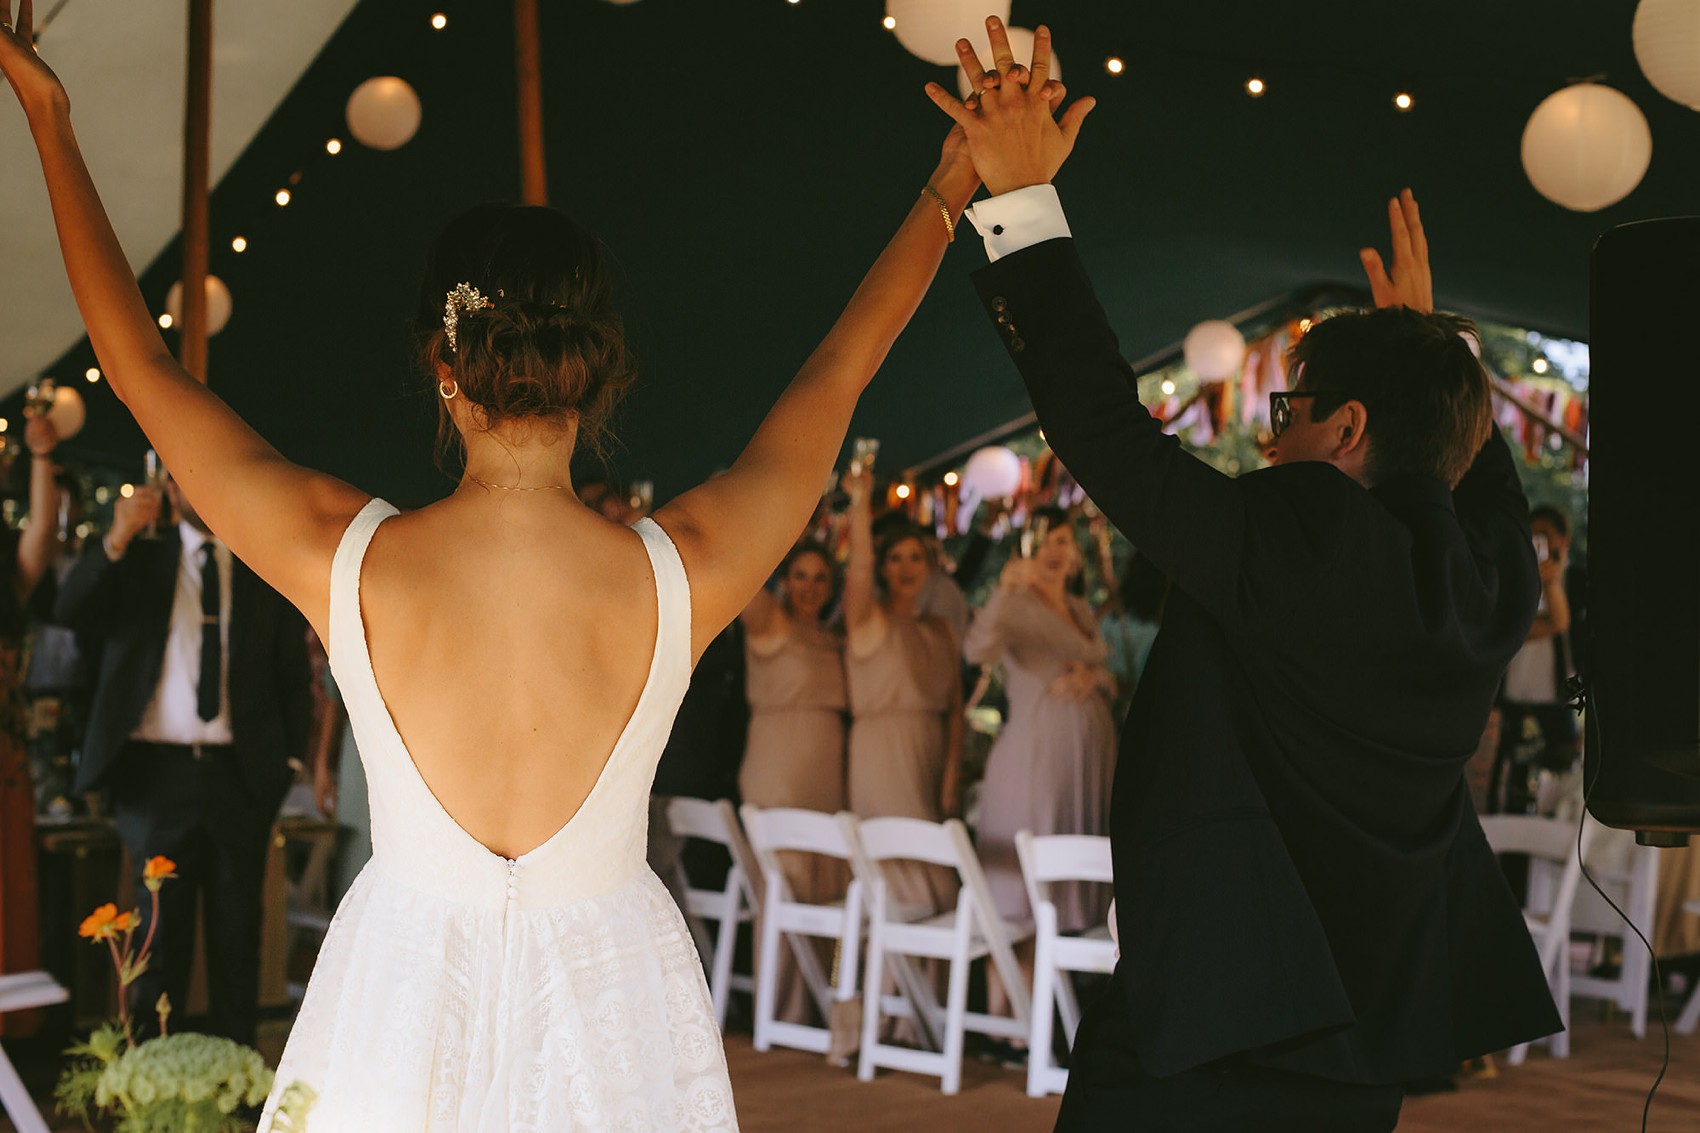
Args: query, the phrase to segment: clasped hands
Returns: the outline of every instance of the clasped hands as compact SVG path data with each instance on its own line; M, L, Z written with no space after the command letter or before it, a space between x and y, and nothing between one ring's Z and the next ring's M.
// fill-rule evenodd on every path
M1097 103L1091 97L1079 99L1057 116L1067 90L1051 76L1051 42L1049 30L1043 26L1036 30L1031 67L1016 62L1003 23L993 16L986 21L994 62L991 70L985 69L967 39L956 42L957 55L973 89L966 101L959 100L937 83L928 83L926 93L956 124L946 145L946 155L964 147L979 178L993 196L1051 181L1073 148L1083 120Z
M1051 36L1048 27L1040 26L1035 33L1031 67L1016 62L1005 27L995 16L986 21L994 64L985 70L968 39L956 42L958 58L972 88L967 100L959 100L937 83L928 83L925 93L956 123L945 146L947 161L965 152L980 180L993 196L1051 181L1071 153L1083 121L1097 103L1090 97L1079 99L1057 115L1067 93L1062 84L1051 77ZM1388 203L1392 258L1391 269L1373 247L1362 248L1359 255L1377 307L1404 306L1426 313L1435 310L1426 238L1414 194L1407 188Z

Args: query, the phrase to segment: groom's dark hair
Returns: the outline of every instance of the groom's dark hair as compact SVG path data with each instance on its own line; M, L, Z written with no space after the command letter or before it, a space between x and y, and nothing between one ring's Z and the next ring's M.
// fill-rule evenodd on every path
M1317 324L1290 349L1288 363L1289 388L1324 394L1311 402L1312 420L1321 421L1351 399L1366 406L1369 449L1365 468L1373 484L1404 476L1426 476L1455 487L1489 435L1492 424L1491 390L1487 374L1465 337L1477 333L1473 322L1458 316L1393 307L1342 313Z

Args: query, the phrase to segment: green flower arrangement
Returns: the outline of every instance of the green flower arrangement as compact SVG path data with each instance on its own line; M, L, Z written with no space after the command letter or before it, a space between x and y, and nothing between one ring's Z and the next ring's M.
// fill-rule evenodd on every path
M274 1085L274 1075L257 1051L229 1039L194 1033L169 1034L170 1001L162 994L156 1004L161 1034L138 1044L134 1039L127 1005L129 987L147 968L153 933L159 918L158 888L174 876L175 863L157 856L147 863L142 876L154 903L149 932L139 950L132 950L132 935L141 920L135 910L120 915L112 905L102 906L83 922L78 934L110 948L119 984L119 1018L66 1052L71 1061L54 1090L59 1112L79 1118L91 1129L94 1114L117 1117L116 1133L242 1133L252 1127L246 1114L264 1103ZM306 1115L316 1096L299 1081L284 1090L273 1124L278 1133L306 1133Z
M122 1133L239 1133L249 1127L237 1111L264 1104L275 1078L256 1051L225 1038L193 1033L162 1036L133 1046L126 1045L121 1029L105 1027L67 1052L76 1060L61 1080L55 1096L61 1111L88 1121L92 1110L122 1114L117 1129Z

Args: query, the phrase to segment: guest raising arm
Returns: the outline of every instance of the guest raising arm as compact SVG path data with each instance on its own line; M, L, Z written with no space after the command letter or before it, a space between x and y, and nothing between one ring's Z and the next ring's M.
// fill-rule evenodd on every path
M29 418L25 431L25 442L30 454L29 524L19 536L14 579L17 603L27 602L35 587L53 566L60 549L58 508L59 491L55 478L53 454L59 439L57 431L44 414Z

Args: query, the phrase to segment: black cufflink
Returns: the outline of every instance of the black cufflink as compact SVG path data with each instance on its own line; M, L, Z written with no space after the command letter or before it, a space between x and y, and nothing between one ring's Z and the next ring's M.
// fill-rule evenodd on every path
M1004 231L1004 227L1001 225L994 225L991 232L996 236L1001 236Z

